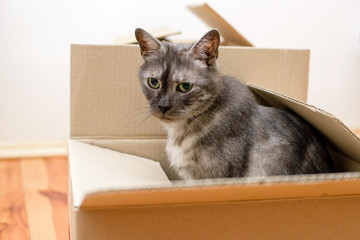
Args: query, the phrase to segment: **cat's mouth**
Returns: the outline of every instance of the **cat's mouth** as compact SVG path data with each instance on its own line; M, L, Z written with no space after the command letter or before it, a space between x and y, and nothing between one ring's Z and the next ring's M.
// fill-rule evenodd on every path
M187 118L187 114L182 111L171 109L168 111L164 112L164 113L156 109L150 109L150 114L157 118L161 121L165 123L175 122L177 121L181 121Z
M159 119L160 119L160 121L167 123L177 121L181 119L181 117L180 116L167 113L163 114L164 113L157 113L159 112L152 114Z
M166 123L170 122L174 122L174 121L178 120L178 118L171 116L169 116L162 114L159 116L157 117L162 121Z

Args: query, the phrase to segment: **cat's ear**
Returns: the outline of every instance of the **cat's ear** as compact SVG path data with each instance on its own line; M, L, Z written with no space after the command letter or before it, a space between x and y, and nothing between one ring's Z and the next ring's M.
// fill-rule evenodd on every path
M138 28L135 31L135 36L140 47L140 52L144 59L154 53L158 50L160 49L161 45L160 41L155 38L149 33L142 29Z
M191 56L195 59L198 60L203 61L208 66L214 65L218 56L218 49L220 42L220 36L219 32L215 29L214 29L212 30L211 30L202 37L198 42L194 44L190 51Z

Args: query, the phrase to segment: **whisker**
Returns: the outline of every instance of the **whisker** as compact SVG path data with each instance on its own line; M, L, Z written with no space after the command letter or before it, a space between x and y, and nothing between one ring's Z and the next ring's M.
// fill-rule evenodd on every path
M127 113L129 115L134 114L132 113L137 113L137 112L145 110L149 110L149 108L147 107L140 107L142 108L138 108L134 109Z
M187 122L187 121L183 119L184 122L192 133L196 136L195 132L193 130Z
M129 125L125 126L124 131L129 132L133 132L135 130L142 124L147 120L148 120L151 115L152 114L147 114L144 116L144 114L140 116L144 117L142 119L139 119L139 116L136 121L131 121Z
M125 131L133 131L137 128L148 119L151 115L148 108L146 107L142 108L139 108L132 111L125 117L127 117L130 124L124 127L126 128L122 129ZM139 112L141 110L144 112ZM134 114L133 115L133 116L130 115ZM139 121L138 121L139 119L141 120ZM143 118L141 119L139 118Z
M137 115L132 116L128 115L130 118L131 116L131 120L134 121L140 117L144 115L146 115L151 114L147 111L143 112L142 112L135 114Z
M137 124L133 127L133 130L137 129L137 128L150 118L150 117L153 115L149 114Z
M213 136L211 133L211 129L207 126L203 124L200 120L195 117L190 117L185 113L188 117L189 118L194 120L203 128L208 132L206 133L210 135L209 136L215 141L213 142L217 142L217 141Z

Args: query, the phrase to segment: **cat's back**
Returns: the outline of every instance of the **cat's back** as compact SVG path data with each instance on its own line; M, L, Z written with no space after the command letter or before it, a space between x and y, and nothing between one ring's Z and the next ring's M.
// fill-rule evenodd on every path
M224 124L231 128L239 140L244 143L240 147L249 149L248 154L244 154L243 161L247 161L244 176L281 175L315 173L328 172L332 171L330 157L324 145L318 132L307 122L290 110L263 106L256 103L255 97L251 90L244 84L236 79L228 76L223 76L224 84L224 94L227 104L224 106L229 112L223 115ZM228 132L223 129L222 132Z
M253 92L242 82L231 76L224 75L222 76L223 84L223 88L221 96L221 102L225 102L221 107L228 110L235 114L237 113L243 115L242 117L250 116L253 112L257 110L257 104Z
M300 174L319 173L332 171L332 167L330 163L330 157L324 145L318 132L308 123L300 117L291 111L286 109L280 109L269 107L259 106L257 116L254 120L254 125L253 150L250 154L247 176L262 175L279 175Z

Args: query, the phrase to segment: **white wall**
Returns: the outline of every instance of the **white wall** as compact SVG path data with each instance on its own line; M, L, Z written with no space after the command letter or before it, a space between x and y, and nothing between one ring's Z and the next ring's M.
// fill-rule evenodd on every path
M104 44L111 43L118 36L132 34L135 28L140 26L145 29L152 29L164 26L170 26L183 32L182 39L196 39L208 30L207 26L184 7L188 4L202 3L202 1L183 1L134 0L130 1L108 0L91 1L87 0L63 0L59 1L41 0L0 0L0 142L36 141L59 140L66 139L69 134L69 101L70 43L85 43ZM258 47L283 48L300 48L311 49L309 102L336 115L352 128L360 128L360 33L360 1L353 0L335 1L318 0L274 1L261 0L225 1L207 1L214 8L239 31Z

